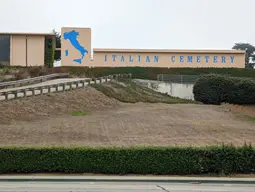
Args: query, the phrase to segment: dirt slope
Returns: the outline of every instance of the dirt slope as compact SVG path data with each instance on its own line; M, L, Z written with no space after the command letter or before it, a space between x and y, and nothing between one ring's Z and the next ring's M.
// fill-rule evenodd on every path
M0 102L0 145L29 145L46 146L50 145L73 146L119 146L152 145L158 146L165 145L183 145L187 146L192 145L200 146L225 144L242 145L246 142L255 145L255 126L254 121L248 121L238 116L240 114L254 115L254 106L248 106L242 107L230 105L215 106L192 104L177 104L155 103L156 102L167 102L172 103L180 101L161 94L159 95L148 90L140 90L135 87L129 87L125 84L119 85L106 84L101 86L97 86L97 90L91 87L89 87L64 93L57 93L48 95L33 97L5 102ZM73 111L87 112L86 115L78 116L72 116ZM114 94L116 99L124 100L126 104L109 97ZM139 103L139 101L145 101L153 103ZM102 92L106 93L108 96L104 95Z
M118 106L120 104L116 99L109 98L100 92L90 87L86 87L86 89L80 89L73 91L62 93L52 93L54 94L25 98L23 99L0 102L0 126L4 123L10 123L11 121L22 120L36 120L47 117L53 117L58 116L64 114L69 114L74 111L78 111L87 112L98 110L104 110Z
M198 146L227 144L242 145L246 142L255 145L255 128L254 124L236 119L234 115L225 111L217 106L210 106L190 104L158 104L139 103L135 104L125 104L121 107L105 110L107 111L95 111L90 113L86 116L75 116L67 115L30 122L21 122L9 125L5 125L3 129L0 129L0 145L29 145L46 146L50 145L73 146L119 146L152 145L156 146L167 145L183 145L187 146L192 145Z

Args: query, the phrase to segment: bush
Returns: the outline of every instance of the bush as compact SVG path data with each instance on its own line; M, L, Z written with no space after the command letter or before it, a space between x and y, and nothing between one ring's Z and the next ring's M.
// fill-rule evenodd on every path
M229 75L239 77L254 77L255 79L255 70L253 69L249 69L227 68L170 68L148 67L97 67L93 68L85 67L62 67L60 68L65 68L73 75L82 76L93 77L97 77L107 75L122 73L132 73L133 78L144 79L157 80L157 76L158 74L181 75L198 75L214 73L219 74Z
M199 78L194 86L193 91L194 97L196 101L199 101L205 104L219 104L224 102L234 104L255 104L255 79L233 77L220 75L211 74L209 75L204 75Z
M52 172L81 173L94 173L117 174L180 174L184 175L195 174L216 174L247 173L251 173L255 171L255 149L249 146L239 147L241 148L227 147L221 147L196 148L188 147L147 147L125 148L0 148L1 163L0 166L0 173L48 173Z
M68 72L72 75L76 76L97 77L121 73L132 73L133 78L144 79L157 80L157 76L158 74L181 75L198 75L211 74L211 73L227 75L239 77L251 77L255 78L255 70L253 69L228 68L171 68L149 67L97 67L93 68L87 67L57 67L52 69L57 70L62 70L66 72ZM13 69L17 68L18 69L24 69L27 67L13 66L8 66L8 68Z

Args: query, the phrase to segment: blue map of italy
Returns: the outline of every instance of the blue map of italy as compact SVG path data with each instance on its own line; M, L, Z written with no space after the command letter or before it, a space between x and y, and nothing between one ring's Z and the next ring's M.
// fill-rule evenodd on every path
M69 40L73 47L81 53L81 58L72 60L80 64L82 63L82 60L87 52L88 55L88 51L82 46L81 45L78 40L77 37L80 35L78 31L73 30L69 32L65 32L64 35L64 40ZM68 50L65 50L65 55L68 56L69 52Z

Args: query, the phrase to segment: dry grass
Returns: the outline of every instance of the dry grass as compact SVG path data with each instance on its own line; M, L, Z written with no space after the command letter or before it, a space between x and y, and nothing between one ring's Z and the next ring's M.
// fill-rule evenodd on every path
M77 116L67 115L30 122L18 122L2 127L0 133L1 136L0 145L30 145L45 146L52 145L75 146L119 146L152 145L157 146L166 145L194 145L198 146L211 145L219 145L223 143L237 145L242 145L246 142L255 142L255 126L251 123L235 119L235 116L227 112L217 106L210 106L190 104L177 104L173 105L161 104L149 104L141 103L139 104L125 104L116 108L105 111L96 111L92 112L86 116Z
M129 103L145 102L146 103L166 103L170 104L183 103L195 103L194 101L183 99L171 97L165 94L160 93L152 90L148 88L142 86L132 81L122 79L121 82L114 82L114 81L102 84L91 85L94 87L94 88L103 93L109 97L114 98L122 102Z
M217 106L190 104L137 103L133 104L120 102L107 96L93 88L87 87L88 88L68 92L34 97L24 99L5 102L0 102L0 145L4 146L9 145L29 146L33 145L40 146L58 145L67 146L123 146L146 145L162 146L163 145L183 145L187 146L194 145L199 146L227 144L231 143L237 146L242 145L246 142L255 145L255 126L254 122L236 117L240 114L254 114L253 106L242 107L230 105ZM116 87L112 86L117 91Z
M68 114L78 111L84 112L88 112L98 110L104 110L118 106L119 102L113 99L107 97L103 94L90 87L85 88L87 89L81 89L73 91L62 93L55 93L47 95L32 97L25 98L17 100L5 101L0 101L0 127L2 128L4 124L8 124L14 122L18 120L29 121L35 121L40 120L44 118L54 118L61 115Z
M241 119L250 121L255 122L255 105L246 106L238 105L231 105L225 104L227 105L224 105L225 110L231 111L232 113L236 115L236 117Z

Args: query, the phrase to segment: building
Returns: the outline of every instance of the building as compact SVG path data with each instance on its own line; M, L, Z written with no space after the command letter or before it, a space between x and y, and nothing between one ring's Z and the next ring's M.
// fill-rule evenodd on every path
M245 51L237 50L158 50L124 49L93 49L93 59L91 59L91 28L62 28L61 50L61 66L81 66L104 67L126 67L130 66L151 67L167 67L171 68L178 67L205 67L228 68L245 68Z
M55 38L55 34L47 33L0 33L0 64L4 65L19 66L44 66L45 56L45 39L48 38L52 39L54 42Z
M214 67L217 68L245 68L245 51L239 50L182 50L138 49L107 49L101 48L93 49L93 59L92 56L91 28L77 28L63 27L61 31L61 48L56 49L56 51L61 51L61 66L78 66L85 67L83 66L96 67L128 67L132 66L147 67L158 67L181 68L185 67L200 68ZM4 36L5 40L0 41L0 50L5 49L8 45L9 41L10 49L6 49L4 54L0 53L0 61L9 60L10 65L20 65L24 66L39 65L44 65L44 41L45 37L54 37L54 34L17 34L13 33L11 34L2 34L1 37ZM10 55L10 59L8 60L8 54Z

